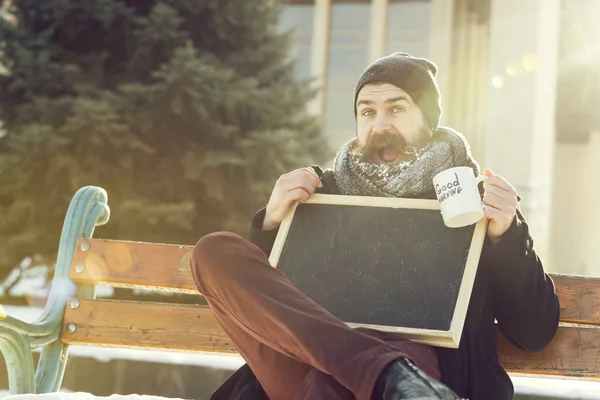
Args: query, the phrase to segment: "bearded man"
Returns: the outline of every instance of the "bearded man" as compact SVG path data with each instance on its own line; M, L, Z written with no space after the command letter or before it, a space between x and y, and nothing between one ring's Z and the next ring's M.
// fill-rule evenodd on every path
M514 390L510 378L498 362L495 321L509 339L525 350L536 351L548 344L558 328L559 306L553 283L535 252L527 224L519 209L517 192L508 181L486 168L482 197L489 223L462 335L458 349L437 348L406 340L397 334L362 328L352 329L296 289L283 273L269 264L268 257L282 220L296 202L305 202L313 193L435 199L432 177L450 167L469 166L477 176L480 171L463 136L454 130L439 126L441 111L440 93L435 79L437 68L431 61L396 52L369 65L359 78L354 93L354 110L356 118L356 135L339 150L332 168L323 171L317 166L292 171L277 180L267 206L256 214L251 224L250 241L232 233L218 232L202 237L195 246L191 266L197 288L205 297L217 320L247 363L216 391L211 399L296 400L334 399L355 400L441 399L512 400ZM411 304L397 304L399 308L410 309Z

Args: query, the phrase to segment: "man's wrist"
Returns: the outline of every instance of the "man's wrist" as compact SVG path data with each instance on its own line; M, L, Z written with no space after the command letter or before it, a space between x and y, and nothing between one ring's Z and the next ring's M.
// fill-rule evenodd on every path
M494 237L488 236L488 238L491 244L494 245L500 242L502 236L498 237Z
M280 224L270 219L265 215L265 217L264 217L261 229L263 231L269 231L278 228L279 225Z
M497 244L505 238L506 236L513 235L517 232L520 231L522 223L521 222L517 216L515 216L512 222L510 227L502 234L499 236L492 235L488 234L487 237L489 242L493 245Z

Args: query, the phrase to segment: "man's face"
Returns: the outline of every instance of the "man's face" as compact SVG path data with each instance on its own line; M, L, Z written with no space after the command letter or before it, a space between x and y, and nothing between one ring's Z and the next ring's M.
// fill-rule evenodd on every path
M413 101L409 94L392 84L383 83L381 84L366 84L360 91L357 98L357 133L361 154L364 161L379 164L393 165L413 158L415 152L424 146L432 136L431 130L428 126L421 110Z

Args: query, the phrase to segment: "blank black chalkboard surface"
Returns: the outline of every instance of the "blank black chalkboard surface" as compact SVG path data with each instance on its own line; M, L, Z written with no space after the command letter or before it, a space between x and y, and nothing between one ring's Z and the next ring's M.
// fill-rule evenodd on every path
M437 200L427 200L369 197L315 194L305 203L299 204L292 209L281 224L269 261L286 274L295 286L314 301L351 326L371 328L398 333L414 341L442 347L457 348L460 340L488 222L484 218L477 224L462 228L448 228L444 225Z

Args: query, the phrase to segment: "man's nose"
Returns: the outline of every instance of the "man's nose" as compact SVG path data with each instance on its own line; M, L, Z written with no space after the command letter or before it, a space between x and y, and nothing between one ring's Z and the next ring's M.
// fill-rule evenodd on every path
M390 130L392 126L391 123L389 116L384 113L380 113L376 116L373 127L372 129L373 133L380 134L386 132Z

